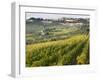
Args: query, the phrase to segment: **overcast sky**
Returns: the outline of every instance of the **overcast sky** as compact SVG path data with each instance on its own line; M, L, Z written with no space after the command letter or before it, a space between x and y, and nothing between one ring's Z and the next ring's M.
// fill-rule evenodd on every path
M52 19L56 19L64 17L69 18L89 18L89 16L87 15L82 15L76 14L78 15L70 14L54 14L48 13L50 14L46 13L28 13L30 12L26 13L26 19L29 19L30 17L41 18Z

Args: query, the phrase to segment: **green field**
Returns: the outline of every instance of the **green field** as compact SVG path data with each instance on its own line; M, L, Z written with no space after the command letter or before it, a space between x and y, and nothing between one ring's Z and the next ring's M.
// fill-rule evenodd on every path
M45 23L40 20L36 20L36 19L32 21L34 22L27 22L26 25L26 67L31 67L48 66L54 66L71 65L77 65L88 64L90 63L89 58L90 60L89 55L89 22L86 22L87 18L86 21L84 18L83 23L81 19L81 22L79 22L83 24L71 23L66 23L62 22L52 21L52 23Z
M59 65L59 66L63 65L67 65L82 64L89 64L89 36L87 35L76 35L78 36L71 37L68 39L63 40L53 41L42 43L35 44L31 45L27 45L26 48L26 66L29 67L44 66L50 66Z

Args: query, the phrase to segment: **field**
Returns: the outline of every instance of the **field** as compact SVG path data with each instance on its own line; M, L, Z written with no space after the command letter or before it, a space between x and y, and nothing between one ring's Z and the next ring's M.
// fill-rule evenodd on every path
M54 66L71 65L87 64L91 63L89 61L89 23L85 21L88 19L80 20L82 22L74 23L67 23L60 21L62 22L52 21L54 20L50 20L44 21L46 20L41 20L33 19L33 21L31 22L26 22L26 67L31 67L48 66ZM83 22L84 21L86 22Z

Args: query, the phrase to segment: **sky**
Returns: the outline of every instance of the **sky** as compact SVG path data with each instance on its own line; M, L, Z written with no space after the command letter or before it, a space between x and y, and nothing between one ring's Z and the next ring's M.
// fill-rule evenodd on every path
M58 19L63 17L70 18L89 18L89 15L85 15L77 14L78 15L72 14L58 14L44 13L36 13L32 12L28 12L24 15L26 15L26 19L29 19L31 17L39 18L50 19Z

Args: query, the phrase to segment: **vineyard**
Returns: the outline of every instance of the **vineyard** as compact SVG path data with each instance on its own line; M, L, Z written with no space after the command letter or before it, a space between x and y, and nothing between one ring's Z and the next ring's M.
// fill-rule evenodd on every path
M68 65L89 64L89 35L87 34L88 35L84 34L78 34L76 35L75 35L66 39L54 41L50 41L42 43L32 44L30 44L26 45L26 66L29 67L47 66L55 66Z

